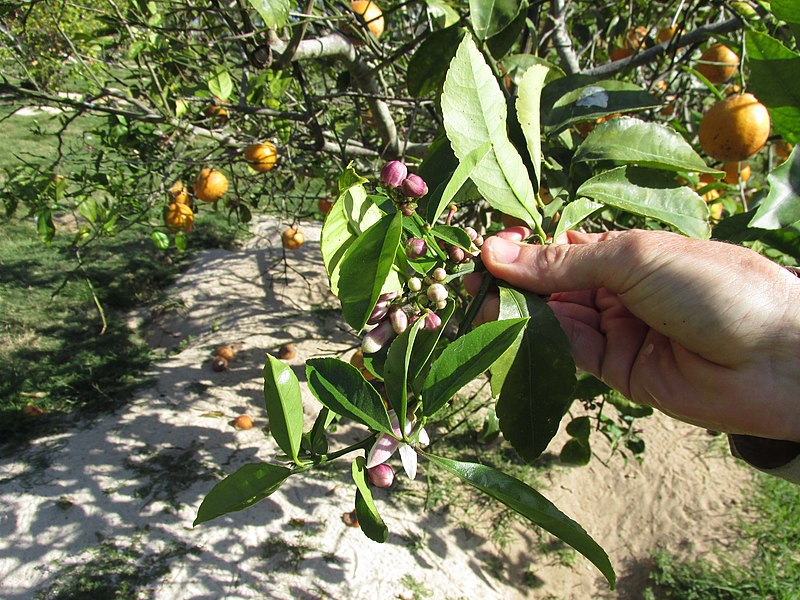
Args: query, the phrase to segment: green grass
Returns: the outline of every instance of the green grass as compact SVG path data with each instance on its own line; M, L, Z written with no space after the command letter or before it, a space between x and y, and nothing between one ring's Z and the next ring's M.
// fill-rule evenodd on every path
M681 563L666 553L658 553L655 558L655 568L651 575L653 584L648 593L648 598L678 598L682 600L768 600L795 600L800 590L800 485L764 475L759 477L753 497L745 500L754 510L755 517L741 523L738 527L737 549L716 548L714 553L718 559L717 565L702 559Z

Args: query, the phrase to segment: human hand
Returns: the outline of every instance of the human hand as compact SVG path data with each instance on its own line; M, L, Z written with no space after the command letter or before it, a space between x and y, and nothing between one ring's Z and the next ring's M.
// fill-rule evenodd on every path
M667 232L635 231L590 234L568 231L566 243L537 246L522 243L522 227L487 239L482 249L482 262L493 275L517 288L550 296L549 304L566 332L576 364L638 403L650 405L674 417L715 430L800 442L800 280L778 265L748 249L724 243L691 239ZM495 295L483 305L479 320L497 318L499 301Z

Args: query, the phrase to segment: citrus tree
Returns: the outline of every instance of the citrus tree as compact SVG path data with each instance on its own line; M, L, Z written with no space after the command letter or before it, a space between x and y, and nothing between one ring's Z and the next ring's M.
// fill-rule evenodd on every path
M272 434L282 453L274 463L249 464L216 485L199 508L196 524L250 506L274 492L289 477L308 476L339 458L351 458L357 520L368 537L383 542L388 534L369 487L391 485L390 457L397 450L408 477L415 478L419 458L461 479L564 540L590 559L613 585L614 574L607 556L583 529L526 484L492 468L430 453L426 427L464 385L488 371L494 399L483 433L503 436L528 462L543 453L576 400L589 412L569 421L562 460L581 465L591 460L591 431L600 431L634 456L645 448L632 423L649 412L575 369L564 334L544 300L500 284L500 321L472 327L475 312L492 283L477 259L483 237L509 226L525 227L534 243L548 244L576 226L595 231L641 227L746 243L789 266L796 264L800 214L800 157L790 147L800 138L799 15L794 2L673 2L621 3L490 1L375 4L370 2L293 4L280 0L244 0L231 4L109 2L78 28L68 28L39 4L14 3L4 16L6 91L17 103L50 103L63 107L63 129L88 114L104 116L78 160L59 145L54 161L26 165L6 176L6 211L26 210L37 219L44 240L56 235L53 215L70 210L82 225L73 243L79 246L126 226L144 226L159 247L185 247L199 209L221 210L246 223L255 209L277 212L293 221L282 242L290 250L304 242L297 222L316 211L313 200L336 196L316 210L327 213L320 243L324 264L347 324L364 337L361 352L354 360L311 359L305 368L309 387L323 407L312 429L305 431L298 380L280 358L270 357L265 368L265 400ZM329 450L328 428L340 416L361 424L364 436L351 447ZM39 30L64 42L66 57L31 59ZM464 292L463 276L479 273L484 283L473 300Z

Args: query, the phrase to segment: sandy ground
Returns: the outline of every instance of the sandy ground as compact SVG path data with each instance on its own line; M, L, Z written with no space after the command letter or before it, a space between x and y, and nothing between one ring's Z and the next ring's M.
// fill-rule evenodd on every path
M660 416L642 421L647 448L644 463L628 462L596 442L597 458L587 468L554 468L542 492L579 523L607 550L621 580L617 592L610 592L598 572L582 557L566 561L563 554L535 552L542 538L535 532L520 526L510 546L495 548L480 527L472 531L450 513L421 511L419 502L407 502L424 489L424 472L416 485L399 484L408 494L377 491L376 500L391 533L386 544L375 544L341 521L354 505L347 461L316 478L292 479L258 506L191 528L198 505L219 476L250 462L271 460L276 447L262 428L266 426L261 377L265 354L290 341L297 345L297 357L290 361L302 383L304 360L313 356L346 354L358 343L338 318L336 300L328 292L319 254L319 226L303 225L308 242L283 260L278 223L266 220L256 225L254 238L241 251L204 251L176 285L173 294L178 310L133 316L132 327L144 323L152 344L177 350L151 369L155 384L140 392L127 408L35 443L22 455L0 461L0 594L5 599L32 598L69 581L69 576L82 568L102 572L103 548L123 548L147 584L138 596L158 599L269 598L636 598L642 596L651 552L660 547L685 557L699 557L725 538L752 473L729 457L720 438ZM225 373L212 372L209 357L217 346L236 342L243 346ZM255 418L255 429L236 431L231 420L243 412ZM341 443L358 439L358 430L338 432ZM304 387L309 421L317 409Z

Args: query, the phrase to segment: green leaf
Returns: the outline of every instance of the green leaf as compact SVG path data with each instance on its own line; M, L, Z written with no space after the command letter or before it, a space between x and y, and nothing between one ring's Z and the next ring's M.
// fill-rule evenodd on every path
M408 388L408 372L415 341L418 333L425 323L424 319L419 319L409 327L394 340L389 349L383 372L387 397L398 418L399 423L405 423L407 414Z
M495 361L512 345L527 322L526 318L512 319L485 323L450 343L433 363L422 388L423 415L428 416L435 414L457 391L490 368Z
M388 536L388 529L377 511L370 489L366 481L366 463L365 458L358 456L352 464L351 473L357 488L355 506L360 528L368 538L379 543L384 543Z
M159 231L153 231L151 234L151 239L155 246L160 250L165 250L169 248L170 241L169 237L166 233Z
M428 13L432 21L443 27L448 28L460 21L460 16L456 10L450 6L450 4L444 0L424 0L428 8Z
M772 12L777 18L794 25L800 25L800 5L794 0L772 0L770 4L770 8Z
M384 433L393 434L388 414L380 396L373 386L368 383L357 369L348 363L332 358L308 359L306 366L307 381L312 392L326 408L334 412L364 424L370 428Z
M572 437L582 440L588 440L591 433L591 424L588 416L582 416L576 418L569 422L566 428L566 433Z
M680 134L669 128L657 123L649 123L630 117L618 117L600 124L590 133L578 148L574 156L573 161L598 161L607 160L672 171L689 171L709 173L717 173L717 170L709 167Z
M282 27L287 23L291 6L289 0L248 0L264 21L264 26L269 29L277 29Z
M413 97L424 97L439 91L444 83L449 63L454 56L457 48L466 31L457 24L451 27L433 32L419 47L410 60L408 65L406 79L408 91Z
M553 237L554 240L558 240L561 235L567 231L573 229L581 224L584 220L604 206L587 198L578 198L578 199L566 205L562 211Z
M636 403L629 400L623 395L615 390L611 390L605 394L605 400L612 405L623 415L638 418L649 416L653 414L653 408L649 406Z
M548 72L548 68L542 65L533 65L523 75L519 87L516 109L519 122L525 137L528 150L537 180L537 187L541 186L541 95Z
M290 469L282 466L265 463L251 463L245 465L215 485L202 502L198 510L193 526L197 525L228 513L242 510L262 500L274 492L292 473Z
M588 438L587 440L572 438L565 443L560 453L559 457L561 462L567 464L577 466L585 466L590 462L592 453L590 444Z
M326 435L326 430L337 415L324 406L317 416L308 436L309 448L312 453L319 455L327 453L328 449L328 443Z
M501 60L514 46L519 41L528 20L527 10L528 6L527 1L523 0L520 4L520 9L513 21L503 29L486 40L485 46L494 60Z
M345 321L355 329L359 331L363 329L384 287L393 264L402 233L402 214L397 212L386 215L355 239L341 261L339 281L339 298L342 304L342 310Z
M760 101L767 107L771 117L773 130L792 143L800 142L800 54L792 51L775 39L764 33L748 30L746 34L746 47L750 69L749 86Z
M708 221L708 207L699 195L688 187L679 185L670 173L637 167L626 166L617 168L600 174L584 182L576 192L576 196L586 196L604 204L634 214L658 220L691 237L706 239L710 237L710 227Z
M290 366L268 354L266 364L264 368L264 396L271 434L282 451L291 457L294 462L298 464L298 453L303 432L304 420L301 391L298 380Z
M490 141L492 150L472 169L471 177L483 196L494 208L523 220L535 229L541 221L541 216L536 209L534 192L523 160L509 139L506 131L507 111L505 99L491 70L470 36L465 36L461 43L448 71L441 100L445 128L455 154L460 160L464 160L476 149Z
M182 231L175 232L174 240L176 249L180 252L184 252L188 245L188 239L186 234Z
M46 243L50 243L53 239L56 231L50 210L41 210L36 215L36 225L39 238Z
M230 76L226 70L222 67L217 67L212 73L208 81L208 88L211 94L222 101L228 100L233 90L233 84Z
M512 23L519 12L522 3L517 0L470 0L469 4L470 8L469 13L471 23L476 36L479 40L484 41L498 33Z
M605 577L613 590L616 582L616 575L606 553L586 532L581 526L563 513L541 494L521 481L502 472L480 464L455 461L442 457L426 454L430 461L504 504L528 520L554 535L572 547L594 564Z
M787 160L768 175L769 193L758 208L749 226L764 229L781 229L800 221L800 152L796 146Z
M431 228L431 233L437 238L451 245L457 246L466 250L469 250L472 244L471 240L465 230L461 227L443 225L439 225Z
M427 213L428 219L428 223L434 224L471 176L476 167L487 155L491 151L492 143L487 141L469 152L459 163L443 192L441 197L434 210Z
M492 390L499 395L496 410L503 434L523 459L531 461L542 453L558 430L559 422L570 406L576 381L576 371L568 340L552 310L541 297L500 286L500 317L505 318L512 315L520 317L529 316L528 324L516 343L492 370Z
M423 329L418 332L409 367L409 380L413 382L415 391L420 389L424 383L424 379L427 374L427 369L430 367L429 360L434 353L444 330L453 314L455 309L455 303L451 298L444 309L436 311L442 322L442 326L434 331Z
M660 105L660 100L635 84L613 80L599 80L583 75L574 75L555 80L547 85L542 92L543 127L551 136L581 121L594 119L619 113L650 109Z

